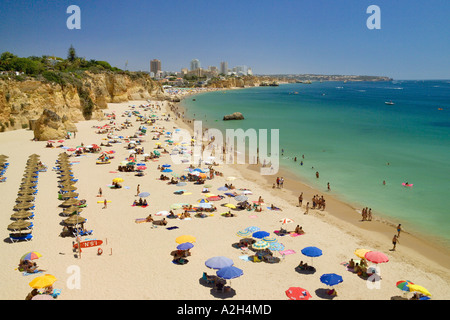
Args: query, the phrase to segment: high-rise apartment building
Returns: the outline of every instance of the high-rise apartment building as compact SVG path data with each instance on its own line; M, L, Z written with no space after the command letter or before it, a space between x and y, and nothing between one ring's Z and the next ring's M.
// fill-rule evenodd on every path
M190 69L191 71L201 68L201 65L199 60L197 59L192 59L190 65Z
M161 66L161 61L157 59L152 59L150 63L150 72L153 72L155 76L159 73L158 72L162 71Z
M226 75L228 74L228 63L226 62L221 62L220 65L220 73Z

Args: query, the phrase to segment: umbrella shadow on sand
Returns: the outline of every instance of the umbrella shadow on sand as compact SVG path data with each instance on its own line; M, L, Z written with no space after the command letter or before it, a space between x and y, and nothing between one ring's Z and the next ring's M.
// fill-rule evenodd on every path
M335 295L332 295L328 294L329 290L329 289L322 288L318 288L315 292L317 296L318 297L324 299L330 300L334 299Z
M316 271L317 270L313 267L312 266L306 269L302 268L301 269L298 265L296 268L295 266L295 271L300 274L314 274Z
M225 292L219 291L214 288L211 288L210 292L213 297L223 299L231 298L235 296L236 295L236 291L232 288L230 288Z

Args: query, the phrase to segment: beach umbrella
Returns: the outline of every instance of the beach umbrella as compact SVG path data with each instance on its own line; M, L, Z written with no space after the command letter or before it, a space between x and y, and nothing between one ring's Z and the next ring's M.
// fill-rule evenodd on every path
M190 235L184 235L182 236L181 236L175 239L176 242L180 244L183 243L188 242L192 243L196 241L196 238Z
M114 178L112 181L115 183L123 182L124 181L123 178L117 177L118 178Z
M61 197L64 198L75 198L79 196L79 194L75 192L69 192L61 194Z
M87 220L83 217L78 215L73 215L68 218L64 220L64 223L70 225L75 225L80 224L85 222Z
M11 218L16 219L26 219L32 216L34 214L31 211L21 210L11 215Z
M151 194L148 192L142 192L138 194L139 197L144 198L149 196Z
M270 244L267 242L263 240L260 240L252 244L252 248L256 250L262 250L266 249L270 247Z
M270 236L270 233L269 233L265 231L257 231L252 234L252 237L260 239L262 239L262 238Z
M45 288L51 286L57 279L55 276L48 274L45 275L37 277L30 282L29 284L32 288L39 289Z
M309 247L305 247L305 248L301 250L302 254L309 257L317 257L322 255L322 250L316 247L311 246Z
M148 168L145 166L137 166L138 171L139 170L144 170Z
M61 204L64 206L71 206L79 203L79 200L78 200L74 198L69 198L71 199L66 200Z
M423 294L427 296L431 296L431 294L428 290L423 287L419 285L413 284L409 284L408 287L410 292L418 292Z
M298 287L290 287L290 288L285 291L285 292L287 296L290 300L308 300L312 297L308 291L302 288Z
M35 251L31 251L23 255L20 259L21 261L26 260L34 260L39 258L43 256L39 253Z
M408 280L401 280L396 283L396 287L403 291L409 292L410 290L409 285L413 285L415 284Z
M243 195L238 195L240 196L237 196L233 199L239 202L246 201L248 200L248 197Z
M294 222L292 219L288 218L284 218L279 221L282 222L282 224L285 224Z
M243 231L238 231L237 234L239 237L245 238L251 236L252 232L253 231L247 230L241 230Z
M364 256L368 261L378 264L379 263L384 263L389 261L389 259L384 253L377 251L369 251L371 252L367 252Z
M210 259L206 260L205 264L208 268L215 269L221 269L225 267L229 267L233 265L234 263L232 260L226 257L222 256L215 256L217 257L208 258Z
M269 250L274 251L281 251L285 249L285 246L282 244L278 242L274 242L276 243L270 243L270 245Z
M180 250L188 250L194 247L194 245L193 244L189 242L184 242L186 243L182 243L177 246L177 249Z
M371 251L372 250L364 249L359 249L355 250L354 254L360 258L363 259L365 259L365 254Z
M170 169L165 169L160 172L166 172L164 173L168 172L172 172L174 170Z
M19 196L16 200L16 201L21 202L27 202L32 201L36 198L34 196L30 195L23 195Z
M28 229L32 224L30 221L18 220L8 225L7 229L12 231Z
M212 205L209 203L199 203L198 207L203 208L212 208Z
M223 193L229 197L235 197L235 195L231 193Z
M72 206L68 207L63 210L63 214L66 215L71 215L75 213L78 214L82 212L83 210L83 209L76 206Z
M184 186L188 184L185 182L179 182L175 185L178 186Z
M223 186L221 187L219 187L218 190L221 191L228 191L229 189L227 187Z
M63 191L67 191L68 192L77 190L77 187L76 187L72 185L73 186L66 186L60 189Z
M328 274L324 274L320 277L320 281L325 284L331 286L337 285L339 283L343 282L343 277L334 273L330 273Z
M206 203L210 202L206 199L200 199L196 201L199 203Z
M264 237L261 239L269 243L274 243L278 241L277 238L269 236L265 236L267 237Z
M233 266L228 266L220 269L216 272L217 276L223 279L233 279L239 277L243 275L243 270Z
M246 230L247 230L251 232L252 233L253 233L260 230L260 228L255 226L252 226L245 229Z
M218 201L222 199L218 196L211 196L207 198L209 201Z
M232 204L227 204L224 206L232 209L237 209L235 208L237 207Z
M34 204L30 202L24 202L20 203L14 206L14 209L18 210L22 209L26 209L25 210L29 209L34 206Z
M162 165L163 168L168 168L172 166L168 164L167 164Z

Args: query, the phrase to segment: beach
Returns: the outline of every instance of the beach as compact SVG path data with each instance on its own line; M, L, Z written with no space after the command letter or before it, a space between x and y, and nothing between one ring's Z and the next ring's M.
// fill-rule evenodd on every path
M238 203L231 197L213 203L219 209L207 218L167 219L167 226L155 226L151 223L136 223L136 219L142 219L151 214L155 220L163 219L155 213L170 210L171 205L177 203L195 204L204 197L203 186L188 182L183 188L186 194L173 194L181 188L158 179L162 173L157 169L158 165L169 164L174 173L183 174L188 164L173 164L169 154L162 153L160 158L146 162L145 176L139 177L133 172L117 172L118 164L130 155L126 141L101 150L115 150L110 164L96 165L97 154L86 153L79 157L70 157L79 198L86 200L87 206L80 215L88 219L85 228L93 230L93 234L82 238L102 240L102 254L98 255L98 247L82 249L81 259L73 249L74 237L60 238L62 228L58 196L58 174L53 168L63 148L46 148L46 141L34 142L32 131L21 129L0 134L0 148L10 164L5 173L7 180L0 184L2 214L2 267L1 280L5 289L0 295L1 300L23 300L31 290L28 282L42 274L53 274L58 280L52 285L62 291L57 299L66 300L173 300L287 300L285 292L289 287L300 287L309 291L313 300L384 300L410 298L413 293L406 293L395 286L399 280L409 280L427 289L435 300L449 300L449 253L441 248L405 232L401 234L395 251L391 251L391 240L396 231L395 226L382 221L360 222L354 208L328 195L322 190L316 190L298 181L290 180L287 172L281 172L274 176L261 176L256 170L245 165L227 165L213 166L224 175L205 180L212 194L223 194L218 188L229 182L227 177L236 177L231 183L238 189L250 189L249 201L256 201L260 196L264 199L263 212L231 210L236 217L225 217L220 214L229 211L221 204ZM7 230L27 160L31 154L38 154L48 170L39 174L32 242L9 243ZM171 112L167 101L153 101L149 103L161 107L152 112L139 109L147 101L130 101L125 103L109 104L105 113L115 112L117 125L128 119L134 125L116 133L124 137L133 135L142 124L133 117L122 117L123 111L135 109L149 115L153 113L158 116L155 125L147 125L147 131L141 144L149 154L155 150L154 130L173 132L176 128L189 129L188 125ZM240 239L236 233L252 226L266 231L284 246L284 254L274 251L273 256L279 258L279 263L252 262L245 258L253 253L233 247ZM219 293L202 281L202 273L215 274L216 270L207 268L204 261L215 256L224 256L233 260L235 267L243 270L243 275L226 283L231 287L231 292ZM381 280L373 283L346 269L345 262L357 258L353 251L361 248L382 252L389 257L389 262L378 265ZM93 120L78 122L76 138L65 140L62 145L72 148L80 145L101 144L106 135L95 133L95 126L102 126L110 122ZM187 263L183 265L174 264L172 253L177 247L176 238L183 235L193 235L196 239ZM16 269L21 255L34 250L42 254L36 263L46 271L41 274L25 275ZM306 216L304 208L297 207L298 192L304 192L304 205L315 194L324 195L327 201L326 210L310 210ZM333 272L342 276L343 282L335 286L337 296L329 296L326 292L330 287L320 281L320 275ZM282 227L292 231L299 224L306 233L298 236L280 236L273 232L280 229L282 218L290 218L293 222ZM138 184L140 192L149 192L147 208L132 206L136 198ZM309 246L321 248L323 255L313 258L303 255L300 250ZM295 270L301 260L316 268L315 273L303 274ZM277 175L285 177L285 189L271 189ZM123 178L122 188L112 190L109 186L116 177ZM282 209L278 211L268 210L271 204ZM159 142L165 144L162 134ZM97 196L100 187L103 195ZM103 208L105 199L110 202Z

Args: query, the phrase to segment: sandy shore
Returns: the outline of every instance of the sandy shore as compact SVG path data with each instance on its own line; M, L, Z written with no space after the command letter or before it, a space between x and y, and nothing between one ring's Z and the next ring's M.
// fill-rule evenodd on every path
M93 234L84 238L103 240L102 255L97 255L97 248L84 248L81 259L77 258L72 249L73 238L59 238L61 230L60 202L57 198L57 173L52 170L61 148L45 148L46 142L32 142L33 133L25 129L0 134L1 153L9 156L10 165L5 174L7 181L0 184L2 214L0 222L4 226L1 230L1 279L3 286L0 299L24 299L31 289L28 283L39 274L25 276L16 269L20 256L29 251L37 251L43 255L37 262L40 268L57 277L54 287L63 290L58 299L136 299L219 300L223 299L264 300L286 300L285 290L293 286L299 286L308 290L314 300L330 299L324 292L329 288L318 279L325 273L337 273L343 277L343 282L336 286L338 294L334 299L386 300L405 296L395 285L396 281L408 279L428 289L434 299L450 299L448 264L442 265L403 243L407 236L402 234L396 252L389 251L392 229L382 238L379 232L365 229L366 224L355 226L337 217L333 211L338 209L329 198L326 211L303 214L303 209L297 207L296 197L287 190L271 190L269 181L244 166L221 166L216 169L225 175L207 181L213 194L223 194L216 189L226 184L226 177L234 176L233 186L252 190L251 201L261 196L268 205L272 204L281 207L282 211L265 210L261 212L235 211L237 217L227 218L219 215L227 210L221 204L237 202L227 198L214 204L219 208L213 215L204 219L193 217L189 220L168 219L168 225L155 227L150 223L135 223L135 219L144 218L149 214L158 219L154 214L162 210L168 210L173 203L195 203L202 198L202 186L189 183L183 188L192 194L178 196L173 193L178 187L159 180L158 165L171 164L174 172L183 174L186 164L173 165L168 154L163 154L160 160L147 162L146 176L138 177L131 173L116 173L118 164L129 155L125 143L112 145L115 153L111 164L95 165L97 155L92 154L70 159L75 162L72 166L80 199L86 199L88 205L80 215L88 219L86 228L95 230ZM39 178L32 241L11 244L7 240L9 233L7 229L28 156L34 153L39 154L41 161L50 169L39 174ZM298 223L307 233L298 237L284 236L276 239L293 253L283 256L273 253L282 260L274 264L250 262L243 259L244 253L231 245L240 240L236 233L253 225L272 234L281 227L280 219L287 217L295 222L286 227L292 231ZM353 253L358 248L383 251L391 261L380 266L381 281L377 282L380 288L372 288L365 280L346 270L342 263L356 257ZM228 294L217 293L201 281L202 273L215 274L214 270L208 269L204 263L208 258L221 255L231 258L235 266L243 270L244 275L231 281L232 292ZM75 139L67 140L62 144L69 147L101 143L105 135L96 134L93 126L104 125L108 121L85 121L77 124L78 131ZM172 262L171 252L177 249L176 237L189 234L197 238L186 265L177 265ZM138 184L141 192L149 191L148 208L132 207ZM155 125L168 131L187 126L183 123L173 121L173 113L170 121L159 120ZM132 101L127 103L109 105L109 111L120 115L132 105L140 105L143 101ZM294 269L301 260L314 265L317 271L312 274L300 274ZM323 255L313 259L305 256L300 252L306 246L315 246L323 250ZM150 126L142 146L150 153L155 147ZM127 137L135 133L140 124L132 116L133 127L116 133ZM107 187L115 177L123 177L123 188L114 190ZM162 110L155 112L160 115L168 112L167 103L163 102ZM304 186L299 186L307 199L310 191ZM104 199L110 200L106 209L102 209ZM103 189L103 197L97 197L99 187ZM127 118L117 117L116 122L122 123ZM179 227L170 231L165 227ZM285 186L291 182L286 177Z

